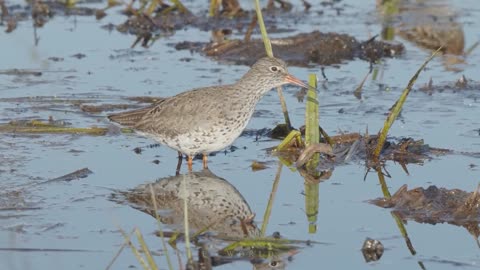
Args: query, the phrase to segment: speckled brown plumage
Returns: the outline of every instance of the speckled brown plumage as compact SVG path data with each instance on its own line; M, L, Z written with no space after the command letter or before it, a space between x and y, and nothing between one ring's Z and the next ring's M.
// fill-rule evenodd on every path
M292 83L304 87L309 87L288 73L285 62L279 59L266 57L259 59L242 78L234 84L218 86L204 87L181 93L175 96L167 98L147 108L116 114L108 116L110 120L133 128L138 132L189 156L189 167L191 171L191 157L197 154L207 154L211 152L221 150L232 143L243 131L252 115L256 105L262 96L272 88L285 84Z

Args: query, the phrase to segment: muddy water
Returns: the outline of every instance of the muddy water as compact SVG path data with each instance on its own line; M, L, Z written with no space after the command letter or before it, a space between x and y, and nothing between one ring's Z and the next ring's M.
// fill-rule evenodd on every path
M115 190L123 190L175 174L176 152L165 147L146 149L140 156L132 150L154 142L132 134L112 134L105 136L0 134L0 187L5 193L0 200L3 208L21 209L0 211L0 269L100 269L106 267L123 242L118 226L128 231L137 226L146 236L151 250L161 251L161 244L151 233L158 228L151 217L132 208L109 201L108 197ZM99 22L92 17L56 16L36 32L41 40L34 46L33 28L30 21L22 21L11 35L0 31L0 70L16 68L40 71L42 76L0 76L0 118L2 123L15 119L59 119L80 127L108 125L105 114L91 115L83 113L68 100L87 100L94 104L127 102L122 97L135 96L171 96L190 88L235 81L248 67L223 64L186 51L176 51L170 44L182 41L208 41L211 34L189 27L157 42L148 49L129 49L135 37L101 29L102 24L124 22L124 17L111 9L108 16ZM279 232L289 239L308 239L325 243L302 248L286 266L292 269L306 269L315 264L330 268L427 269L477 268L479 264L477 240L463 228L447 224L432 225L409 222L406 229L416 254L412 254L388 209L377 208L366 201L383 195L375 172L365 176L364 164L352 162L335 168L331 178L319 185L319 209L315 233L308 233L309 223L305 214L304 179L297 173L283 167L267 233ZM455 91L444 86L452 85L463 74L478 86L480 55L477 48L461 65L454 66L461 72L450 71L441 57L435 59L421 75L391 132L395 137L413 137L433 146L456 150L456 154L434 158L421 165L408 165L408 176L398 164L387 163L386 168L392 177L386 180L392 193L404 184L414 187L431 185L473 191L480 178L479 159L462 152L480 152L480 88ZM406 47L406 53L395 59L388 59L377 65L379 73L376 79L368 78L360 101L352 93L368 71L369 63L359 60L344 63L337 68L326 67L328 82L320 81L319 91L321 126L331 134L344 131L373 133L381 128L387 111L398 97L406 83L430 52L397 37ZM236 151L210 157L210 170L236 187L257 215L256 222L261 223L278 164L277 159L267 154L264 149L277 145L279 141L245 136L235 141ZM364 39L381 31L381 22L373 2L341 1L341 13L318 5L296 24L294 33L328 29ZM443 1L456 11L465 36L465 49L478 41L480 11L473 1ZM276 93L271 91L260 103L248 128L257 130L283 122ZM366 236L380 240L387 250L379 261L367 264L360 250ZM295 87L285 87L285 92L293 125L299 127L304 121L304 104L297 101ZM94 173L75 181L37 184L86 167ZM112 269L126 269L133 265L140 267L131 253L126 250L116 261ZM289 72L306 79L309 73L321 74L319 67L291 68ZM268 162L267 170L251 172L250 165L253 160ZM244 261L219 267L225 269L251 269L250 262ZM434 87L431 95L419 90L431 77ZM156 256L157 263L166 269L165 257ZM196 4L191 9L204 10L208 7ZM49 57L60 57L63 61L53 62ZM71 56L80 53L86 56L80 59ZM197 160L193 169L201 170ZM435 86L442 87L443 91L436 91ZM92 8L103 4L90 4Z

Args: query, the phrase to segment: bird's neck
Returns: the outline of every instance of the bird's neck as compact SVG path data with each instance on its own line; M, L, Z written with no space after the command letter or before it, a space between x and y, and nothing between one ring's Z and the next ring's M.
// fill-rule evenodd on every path
M243 76L240 80L235 83L235 88L238 92L240 94L244 96L248 96L255 97L257 102L266 92L268 92L272 88L260 78L256 76L252 76L251 72L249 72Z

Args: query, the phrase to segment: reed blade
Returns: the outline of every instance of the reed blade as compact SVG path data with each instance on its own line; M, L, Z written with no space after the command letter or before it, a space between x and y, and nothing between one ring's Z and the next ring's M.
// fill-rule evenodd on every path
M404 90L399 98L396 102L394 107L389 114L380 133L377 145L373 155L373 160L378 161L380 154L386 140L389 130L398 116L410 92L420 73L426 66L436 55L443 48L441 47L434 52L432 54L421 66L410 80L407 86Z

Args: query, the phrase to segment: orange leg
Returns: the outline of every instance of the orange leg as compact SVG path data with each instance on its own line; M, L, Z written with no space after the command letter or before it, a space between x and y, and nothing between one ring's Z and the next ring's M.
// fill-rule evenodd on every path
M208 163L207 165L208 161L208 158L206 154L203 154L203 169L208 169Z
M192 172L193 158L192 156L187 156L188 171L191 172Z

